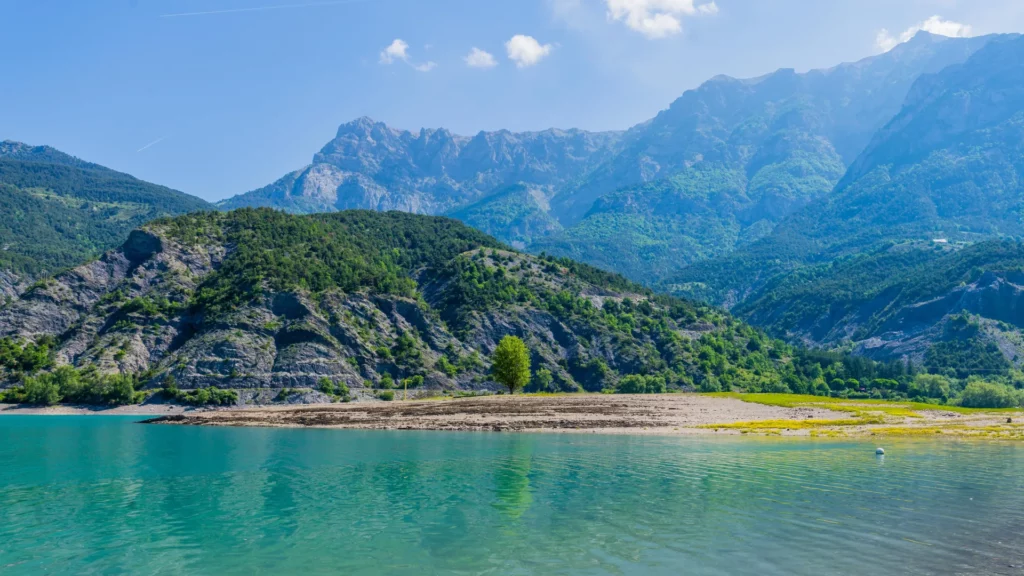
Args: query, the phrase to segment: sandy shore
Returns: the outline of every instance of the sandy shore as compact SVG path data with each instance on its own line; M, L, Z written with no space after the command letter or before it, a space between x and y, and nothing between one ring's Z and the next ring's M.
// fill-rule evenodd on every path
M0 416L5 415L123 415L128 416L132 415L145 416L175 415L184 413L186 408L182 406L163 404L152 404L123 406L107 408L103 407L62 405L43 407L24 406L9 404L0 404Z
M686 394L667 395L613 395L507 396L384 403L364 403L269 407L193 412L156 419L160 423L191 425L281 427L309 427L398 430L527 431L579 431L639 434L674 434L717 433L714 429L700 427L716 424L785 419L841 419L844 414L820 408L787 408L748 403L733 399ZM722 429L719 433L739 433Z

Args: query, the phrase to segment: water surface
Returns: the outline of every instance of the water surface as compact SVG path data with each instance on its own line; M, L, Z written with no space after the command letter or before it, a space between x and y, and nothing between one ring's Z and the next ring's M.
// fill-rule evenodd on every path
M1024 445L942 441L888 441L885 459L875 458L873 445L864 442L719 438L198 428L138 425L135 418L99 416L0 416L0 573L7 574L608 574L808 574L1024 574Z

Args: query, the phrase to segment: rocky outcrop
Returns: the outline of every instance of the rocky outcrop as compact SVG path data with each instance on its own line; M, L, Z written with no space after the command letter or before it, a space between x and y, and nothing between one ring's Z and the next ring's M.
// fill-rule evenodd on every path
M950 329L953 319L968 317L974 319L980 328L976 336L982 340L994 342L1009 362L1019 364L1024 358L1024 342L1019 339L1019 330L1024 327L1024 280L1019 272L999 273L988 271L973 283L959 287L938 297L903 307L875 332L879 335L855 341L856 352L873 359L884 360L896 358L906 358L920 364L924 359L929 349L937 343L956 337L956 331ZM852 316L863 318L870 317L870 310L860 310ZM844 325L850 330L855 330L858 325L852 317Z
M22 293L30 284L30 278L20 275L8 270L0 270L0 303L13 299Z

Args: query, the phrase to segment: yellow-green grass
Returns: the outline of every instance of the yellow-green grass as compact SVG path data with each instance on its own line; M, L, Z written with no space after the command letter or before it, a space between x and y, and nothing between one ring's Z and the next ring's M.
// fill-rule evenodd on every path
M976 408L905 401L894 401L874 399L846 399L807 395L764 393L740 393L724 392L706 394L713 397L732 398L752 403L791 408L800 407L823 408L844 412L881 412L892 416L920 417L919 411L952 412L962 414L974 414L1020 412L1021 408L1004 408L998 409Z
M844 436L852 434L863 434L893 436L920 436L941 434L962 437L975 437L1005 439L1024 439L1024 427L1020 424L992 425L959 423L953 420L930 425L906 426L907 419L922 419L921 411L954 412L961 415L993 415L1011 412L1019 413L1021 409L979 409L911 402L896 402L877 400L840 399L805 395L773 394L713 393L708 395L723 398L734 398L742 401L789 408L811 408L826 409L851 414L851 418L837 419L771 420L743 422L701 426L705 428L736 430L746 433L777 434L786 432L807 430L813 436ZM864 427L853 431L852 427Z

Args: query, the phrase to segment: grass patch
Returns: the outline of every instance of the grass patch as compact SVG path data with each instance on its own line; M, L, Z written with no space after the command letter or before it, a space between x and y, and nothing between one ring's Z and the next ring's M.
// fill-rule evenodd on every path
M831 410L848 414L850 418L832 419L782 419L705 425L701 428L737 430L743 433L780 434L784 431L808 430L813 437L836 437L863 434L877 436L914 436L921 437L941 435L963 437L1024 440L1024 424L974 424L952 421L919 426L905 425L909 419L923 419L922 412L936 411L979 416L1022 411L1018 409L988 409L879 400L843 399L805 395L777 394L713 393L707 396L737 399L741 401L786 408L814 408ZM863 431L848 428L868 425Z

